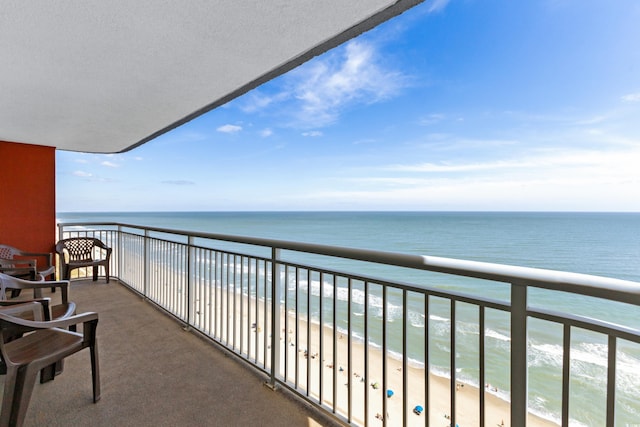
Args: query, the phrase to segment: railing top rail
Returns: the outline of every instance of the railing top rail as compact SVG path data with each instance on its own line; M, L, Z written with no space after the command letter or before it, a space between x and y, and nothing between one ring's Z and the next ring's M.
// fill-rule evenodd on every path
M515 266L421 255L417 255L298 242L265 238L190 231L112 222L73 222L58 224L63 227L78 226L117 226L163 233L186 236L273 248L382 264L470 277L579 294L633 304L640 305L640 283L631 281L569 272Z

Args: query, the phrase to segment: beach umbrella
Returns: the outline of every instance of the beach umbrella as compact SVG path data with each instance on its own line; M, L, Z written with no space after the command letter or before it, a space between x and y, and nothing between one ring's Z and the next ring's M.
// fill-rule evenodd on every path
M393 396L394 394L393 390L389 389L387 391L387 397L389 398Z
M418 405L414 407L414 413L418 414L416 415L421 415L421 414L423 411L424 410L422 406Z

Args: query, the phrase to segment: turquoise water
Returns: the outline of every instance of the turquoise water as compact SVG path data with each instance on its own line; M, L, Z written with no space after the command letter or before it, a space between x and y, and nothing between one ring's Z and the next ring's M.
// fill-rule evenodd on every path
M59 221L107 221L227 234L233 234L471 260L590 274L640 282L640 213L533 213L413 212L175 212L166 213L58 213ZM604 426L607 343L603 337L574 329L571 354L571 392L576 398L569 409L573 425ZM562 361L561 328L532 319L529 340L530 407L538 413L553 419L559 416L560 384ZM425 322L422 297L409 300L410 338L409 356L418 362L422 360L420 339L428 322L433 341L430 357L432 370L448 375L449 307L444 301L431 301L429 321ZM532 305L565 310L640 328L640 309L629 305L608 303L569 295L550 294L541 291L532 293ZM637 345L621 342L618 360L617 425L630 425L640 418L640 350ZM504 368L510 345L508 316L489 311L487 315L487 377L500 396L508 398L508 371ZM462 306L457 312L458 378L477 385L477 361L472 357L478 341L477 310ZM485 295L508 300L508 287L500 284L472 281L435 274L427 285ZM386 319L391 331L401 326L400 296L391 294ZM382 315L380 299L369 298L369 306ZM310 283L312 295L320 296L320 283ZM333 295L331 287L323 284L324 295ZM399 350L400 344L390 340L390 350ZM340 287L338 295L346 300L345 289ZM415 278L404 276L401 280L410 282ZM357 288L353 295L363 295Z

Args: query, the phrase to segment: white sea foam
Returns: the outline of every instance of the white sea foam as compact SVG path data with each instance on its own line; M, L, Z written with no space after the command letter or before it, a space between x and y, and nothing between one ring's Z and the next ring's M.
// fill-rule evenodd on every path
M409 321L411 326L422 329L424 329L425 325L424 318L424 314L413 311L409 311L408 316Z
M488 328L485 331L485 337L495 339L499 341L510 342L511 338L510 337L492 329Z

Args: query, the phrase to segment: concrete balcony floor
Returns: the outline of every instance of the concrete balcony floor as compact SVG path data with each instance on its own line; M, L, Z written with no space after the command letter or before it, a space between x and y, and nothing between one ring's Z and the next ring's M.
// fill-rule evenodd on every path
M90 280L72 281L70 299L76 302L78 312L94 311L99 313L98 342L102 398L98 403L92 404L90 360L88 348L64 360L64 372L46 384L36 384L27 413L25 425L72 426L313 426L334 424L321 413L311 410L306 403L291 397L285 390L274 391L263 385L266 378L246 365L195 334L183 331L180 324L114 280L108 285L102 277L97 283ZM4 387L4 376L0 376L0 386ZM55 300L60 294L49 295Z

